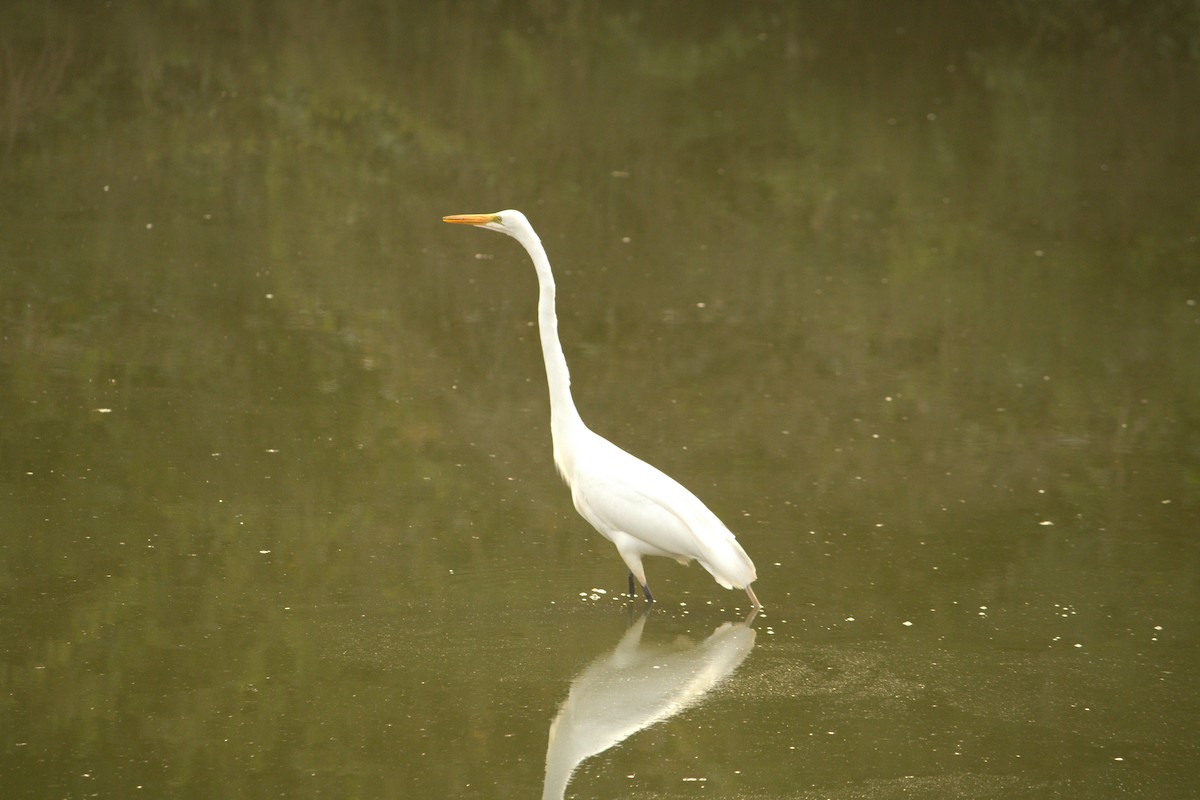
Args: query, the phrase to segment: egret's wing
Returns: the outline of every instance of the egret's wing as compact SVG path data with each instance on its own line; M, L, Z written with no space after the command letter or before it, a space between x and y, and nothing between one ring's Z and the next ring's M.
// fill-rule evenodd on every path
M742 583L753 578L753 566L731 532L694 494L661 471L598 436L585 457L580 459L571 486L576 509L605 536L623 533L637 540L642 553L701 561L722 582Z
M590 470L579 470L571 487L576 509L603 534L611 538L616 534L625 534L639 541L641 552L672 557L695 558L701 547L690 526L670 502L664 502L663 493L649 491L641 482L624 473L600 473Z

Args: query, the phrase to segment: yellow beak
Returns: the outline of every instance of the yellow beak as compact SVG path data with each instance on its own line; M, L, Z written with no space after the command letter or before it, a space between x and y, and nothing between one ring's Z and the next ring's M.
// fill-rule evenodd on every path
M499 218L498 214L465 214L461 215L452 215L443 217L443 222L458 224L483 225L492 222L498 222Z

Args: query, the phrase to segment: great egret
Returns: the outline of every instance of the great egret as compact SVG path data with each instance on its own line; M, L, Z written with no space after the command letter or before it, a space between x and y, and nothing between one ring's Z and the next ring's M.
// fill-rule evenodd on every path
M744 588L755 610L762 608L751 586L757 575L753 563L727 527L695 495L661 471L630 454L590 430L582 420L572 399L568 369L557 330L555 284L548 258L535 230L520 211L508 210L492 213L445 216L443 222L473 225L509 235L522 244L533 261L539 283L538 323L550 397L553 455L558 471L569 487L576 511L615 545L629 572L629 592L633 596L635 578L649 602L654 602L641 561L646 555L667 556L685 564L696 559L725 589Z

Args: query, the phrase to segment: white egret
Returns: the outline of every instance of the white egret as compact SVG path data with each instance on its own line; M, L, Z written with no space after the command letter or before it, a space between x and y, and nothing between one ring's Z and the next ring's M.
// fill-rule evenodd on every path
M523 245L534 263L539 283L538 323L550 397L553 456L559 473L570 488L576 511L615 545L629 572L629 592L633 596L635 579L649 602L655 601L646 581L642 560L646 555L665 556L685 564L696 559L723 587L744 589L755 609L762 607L750 585L757 579L754 565L729 529L695 495L663 472L630 454L590 430L581 419L571 395L569 373L557 330L555 284L549 260L536 232L521 211L507 210L495 213L445 216L443 222L472 225L510 235Z

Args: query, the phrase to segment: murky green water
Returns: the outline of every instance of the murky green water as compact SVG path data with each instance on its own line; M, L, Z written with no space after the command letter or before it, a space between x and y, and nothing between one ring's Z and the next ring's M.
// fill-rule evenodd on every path
M1097 3L900 9L882 3L808 8L527 3L502 6L131 2L70 12L21 3L4 28L0 250L0 770L4 797L390 797L1070 798L1190 796L1199 779L1200 431L1199 62L1184 2L1117 18ZM578 519L551 463L545 383L534 325L536 281L523 251L511 239L441 224L442 214L522 208L538 228L558 272L560 325L581 413L594 428L683 481L729 523L757 563L765 612L744 625L747 601L694 567L647 561L659 604L648 614L622 596L627 575L613 548Z

